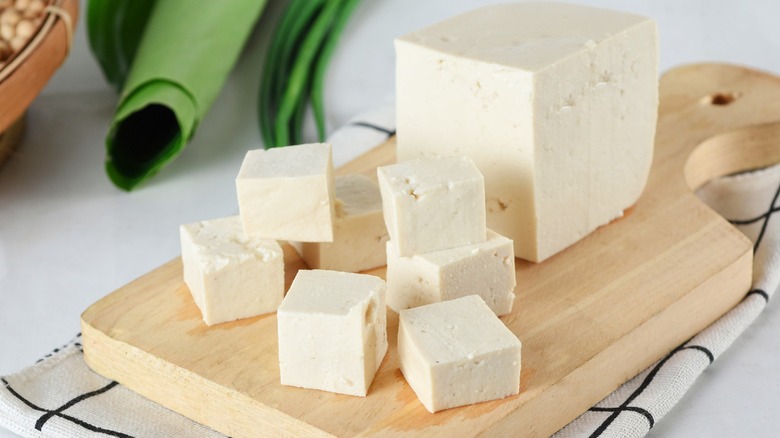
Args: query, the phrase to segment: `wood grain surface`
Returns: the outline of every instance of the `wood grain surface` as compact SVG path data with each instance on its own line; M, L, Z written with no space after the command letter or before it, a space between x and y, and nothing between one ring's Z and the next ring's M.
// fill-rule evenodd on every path
M662 77L660 113L654 162L645 194L621 219L601 228L577 244L539 265L517 260L518 287L514 311L501 319L524 342L520 395L431 414L424 409L400 374L396 350L397 314L388 310L389 351L365 399L279 385L276 316L271 314L207 328L182 281L181 263L178 258L101 299L82 314L85 359L92 369L169 408L231 436L401 435L470 436L547 436L560 428L633 376L721 316L743 298L751 283L752 250L750 241L702 203L690 191L715 176L764 166L780 161L780 126L768 123L780 120L780 78L734 66L709 64L680 67ZM339 173L360 172L373 175L375 167L395 160L392 140L339 169ZM286 246L286 271L288 285L297 270L305 267L292 249ZM370 273L383 276L383 268Z

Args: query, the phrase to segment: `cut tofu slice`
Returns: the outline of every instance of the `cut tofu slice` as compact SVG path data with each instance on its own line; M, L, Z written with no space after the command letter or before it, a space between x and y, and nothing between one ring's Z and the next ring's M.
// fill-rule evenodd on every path
M476 294L484 300L494 313L500 316L511 312L515 296L514 291L516 284L515 262L512 241L488 229L488 239L484 242L445 250L405 257L399 256L390 241L387 245L387 305L397 311L419 306Z
M533 261L545 260L617 217L637 201L645 186L652 160L658 105L658 62L656 25L653 20L636 15L584 6L546 2L520 2L486 7L452 18L396 39L397 65L397 155L400 162L425 156L469 156L485 176L488 227L514 240L516 256Z
M473 295L462 298L401 311L399 315L398 351L401 371L421 402L428 411L435 412L455 407L502 398L519 393L521 361L521 344L517 337L504 325L479 296Z
M352 272L357 272L386 265L386 255L385 246L388 236L383 217L381 196L377 184L364 175L353 174L337 177L335 181L336 211L334 222L334 242L305 242L294 246L310 268Z
M399 255L406 256L451 248L486 241L485 193L483 176L470 159L461 157L445 158L426 158L377 168L386 226L392 243Z
M275 240L248 237L244 234L239 216L223 218L182 225L180 231L184 280L202 314L205 324L212 325L276 311L284 296L284 260L282 248Z
M294 280L288 293L278 311L278 337L281 384L358 396L365 396L388 348L386 329L385 282L376 276L321 270L300 270Z
M254 150L247 152L236 180L239 209L245 232L250 236L256 237L307 242L329 242L333 240L333 220L335 205L333 170L330 144L306 144L266 150Z

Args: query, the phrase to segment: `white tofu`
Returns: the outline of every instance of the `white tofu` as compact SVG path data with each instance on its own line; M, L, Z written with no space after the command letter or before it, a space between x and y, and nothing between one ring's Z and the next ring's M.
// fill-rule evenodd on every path
M207 325L212 325L276 311L284 296L284 263L283 250L275 240L245 237L239 216L222 218L182 225L180 231L184 279Z
M278 337L281 384L358 396L365 396L388 348L386 329L385 282L376 276L321 270L300 270L278 311Z
M430 412L501 398L519 393L521 361L521 344L518 339L487 306L479 296L472 295L450 301L433 304L402 311L399 316L398 351L401 371L423 405Z
M353 174L337 177L335 181L336 210L334 222L334 235L333 242L324 243L310 242L293 245L299 248L299 253L310 268L352 272L357 272L386 265L385 243L388 239L387 231L384 223L381 198L377 184L364 175Z
M451 248L463 245L484 242L486 235L485 194L483 176L470 159L461 157L445 158L426 158L377 168L386 226L392 243L399 255L406 256Z
M329 242L333 240L334 184L330 144L306 144L266 150L254 150L247 152L236 180L239 209L245 232L250 236L257 237L308 242Z
M488 230L488 238L485 242L439 251L405 257L399 256L389 241L387 247L387 305L397 311L428 304L455 299L474 294L479 295L496 314L500 316L511 312L515 296L516 276L513 245L511 240Z
M656 23L642 16L584 6L546 2L523 2L491 6L469 12L396 39L397 67L397 153L399 161L428 156L469 156L485 176L488 227L514 240L516 256L539 262L568 247L598 227L622 215L623 211L635 203L645 187L652 159L658 104L658 63Z

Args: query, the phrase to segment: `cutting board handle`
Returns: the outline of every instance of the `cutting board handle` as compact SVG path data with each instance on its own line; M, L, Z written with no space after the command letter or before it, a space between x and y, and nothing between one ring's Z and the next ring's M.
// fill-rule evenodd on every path
M780 162L780 76L740 66L724 64L695 64L676 68L661 76L661 88L662 92L659 122L683 122L687 126L663 131L669 135L685 132L686 140L684 149L689 154L682 173L689 190L695 190L714 178L730 174L767 167Z
M685 165L684 174L689 188L695 191L712 179L722 176L763 168L780 163L780 122L775 122L742 129L714 136L698 145L691 154Z

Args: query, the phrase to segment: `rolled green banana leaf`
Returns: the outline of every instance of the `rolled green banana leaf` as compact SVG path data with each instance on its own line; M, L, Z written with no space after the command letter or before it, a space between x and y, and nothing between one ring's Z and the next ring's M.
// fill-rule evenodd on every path
M107 150L106 169L111 180L121 189L132 190L149 179L181 152L194 133L201 119L217 96L228 74L231 70L265 5L265 0L194 1L188 0L165 0L155 2L131 65L106 141Z
M121 92L151 11L156 0L90 0L87 9L87 34L90 47L97 60L107 80L117 91Z

